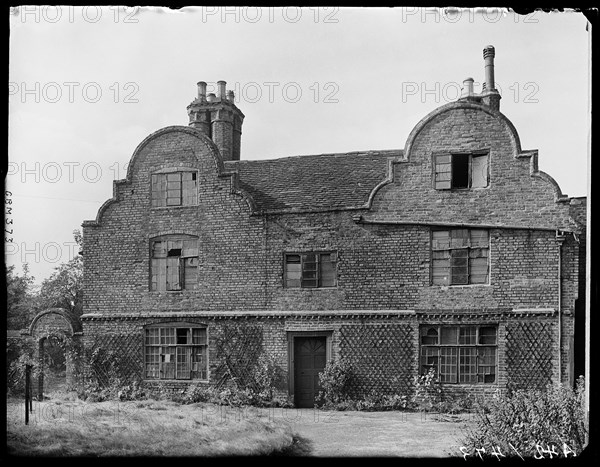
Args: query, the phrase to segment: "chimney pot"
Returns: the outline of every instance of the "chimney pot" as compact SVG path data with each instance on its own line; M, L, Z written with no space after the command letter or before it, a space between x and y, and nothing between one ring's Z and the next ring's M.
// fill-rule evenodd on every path
M217 82L218 89L218 93L217 95L221 100L225 100L226 98L226 82L221 80Z
M235 95L234 96L234 91L230 90L228 90L227 93L227 100L228 100L232 103L234 103Z
M462 91L461 98L472 96L474 95L474 89L473 85L474 83L474 79L470 77L466 78L463 82L463 87Z
M210 103L214 102L216 99L216 97L214 93L209 93L207 96L207 101Z
M201 81L197 83L198 89L198 99L201 101L205 101L206 99L206 89L207 83L203 81Z

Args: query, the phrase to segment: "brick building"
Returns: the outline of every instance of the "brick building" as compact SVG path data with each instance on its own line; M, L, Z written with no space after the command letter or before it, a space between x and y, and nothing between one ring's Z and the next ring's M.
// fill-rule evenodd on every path
M121 372L131 379L163 382L176 387L194 381L212 384L245 383L262 352L274 358L284 377L281 388L300 406L313 406L319 374L327 360L345 358L355 370L354 393L410 391L413 377L433 367L448 390L486 393L499 387L539 387L556 380L571 382L582 372L573 344L584 300L585 199L566 197L552 178L539 170L537 150L522 150L515 127L499 110L500 96L494 85L493 46L484 48L485 84L482 94L474 93L472 78L465 80L462 98L433 110L414 127L403 150L383 150L250 161L241 159L241 132L244 116L220 80L217 95L206 93L206 83L198 83L198 96L187 108L190 126L171 126L156 131L141 142L132 155L125 180L114 181L114 196L99 209L96 220L83 222L84 284L83 342L87 349L114 349L122 358Z

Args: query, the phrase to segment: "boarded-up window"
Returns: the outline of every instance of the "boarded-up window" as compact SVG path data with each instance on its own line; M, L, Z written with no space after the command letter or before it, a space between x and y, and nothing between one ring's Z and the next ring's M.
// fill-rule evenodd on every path
M324 252L322 253L286 254L284 267L285 273L285 287L290 288L306 288L335 287L337 275L337 254L334 252Z
M434 185L437 190L458 189L481 188L487 187L489 182L488 155L460 154L439 154L434 156Z
M156 239L152 242L151 275L151 290L162 291L175 291L187 289L192 290L197 288L198 276L198 238L190 236L169 236Z
M189 326L152 327L145 330L145 378L150 379L208 379L207 340L207 328Z
M197 205L197 172L173 172L167 173L152 174L152 207Z
M466 384L487 383L495 383L496 377L497 327L489 325L481 326L441 326L427 325L420 328L421 358L421 374L426 374L430 369L434 370L441 383L462 383Z
M484 284L488 283L489 273L489 231L482 229L453 229L449 230L433 230L431 235L432 243L432 255L431 259L432 283L436 285L453 285Z

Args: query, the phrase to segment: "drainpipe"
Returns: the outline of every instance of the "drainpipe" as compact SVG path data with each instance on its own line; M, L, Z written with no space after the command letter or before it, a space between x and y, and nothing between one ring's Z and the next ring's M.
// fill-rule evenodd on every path
M556 238L558 245L558 272L557 270L558 278L558 332L558 378L559 384L562 384L562 245L566 238L565 233L559 230L556 230Z

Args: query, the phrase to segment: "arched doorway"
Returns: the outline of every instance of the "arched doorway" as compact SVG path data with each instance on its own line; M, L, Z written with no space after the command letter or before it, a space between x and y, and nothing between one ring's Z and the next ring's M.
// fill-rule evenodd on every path
M61 308L53 308L38 313L30 325L29 334L37 341L36 356L40 371L38 380L34 390L37 391L38 398L42 398L45 392L74 386L78 363L76 358L81 332L81 325L78 320L74 320L67 311Z
M65 391L68 387L66 379L66 365L67 337L63 334L50 334L39 339L39 360L41 367L39 388L43 395L59 391Z

